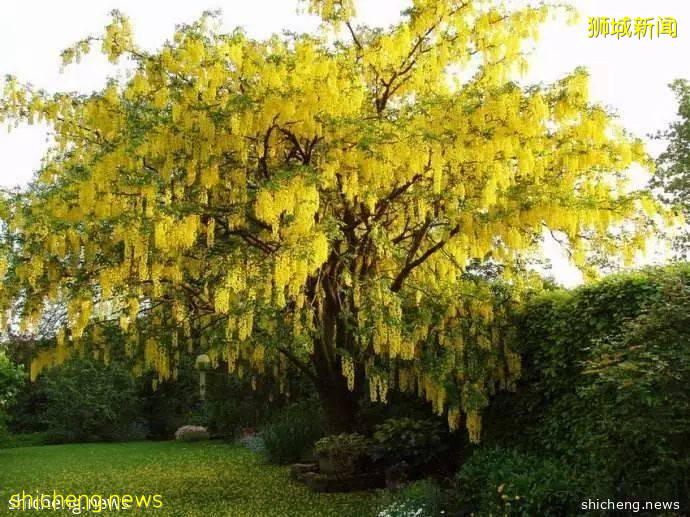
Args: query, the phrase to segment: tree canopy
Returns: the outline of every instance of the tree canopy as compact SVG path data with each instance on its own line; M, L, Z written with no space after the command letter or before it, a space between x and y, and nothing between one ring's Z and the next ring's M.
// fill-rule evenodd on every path
M667 141L667 147L660 155L657 161L657 168L653 183L654 186L663 189L662 198L668 203L677 206L682 212L686 220L690 214L690 82L680 79L673 82L670 86L678 102L677 118L666 130L659 133L656 137ZM679 251L687 253L690 248L690 235L687 231L676 236L676 244Z
M510 388L519 374L520 358L501 338L505 304L492 302L507 289L519 291L526 280L522 264L539 249L544 230L562 232L576 262L584 266L588 250L595 248L631 258L649 232L647 215L657 209L648 194L627 188L627 170L633 162L648 164L642 145L619 128L604 108L588 101L586 71L579 69L554 84L525 86L516 81L528 62L525 50L551 11L542 6L512 11L478 0L414 0L399 22L386 30L354 25L354 5L349 0L310 0L308 8L323 17L323 29L315 34L287 34L256 41L241 31L219 34L209 16L181 28L157 52L138 48L127 18L117 11L102 37L84 39L62 54L67 65L98 43L112 62L127 58L134 68L127 80L112 80L92 95L38 92L10 77L0 102L0 115L7 123L44 121L51 125L55 142L30 188L4 198L3 304L17 306L25 325L36 325L47 301L65 300L68 312L54 350L44 350L35 361L32 375L95 342L90 353L107 358L108 342L97 340L103 322L116 320L130 337L126 351L139 362L138 370L155 369L161 381L175 376L180 353L202 350L240 375L281 377L292 367L311 377L335 420L346 427L354 398L367 391L372 400L386 401L389 389L416 392L428 399L454 430L464 420L472 441L479 438L482 411L496 387ZM489 266L497 277L489 283L481 268Z

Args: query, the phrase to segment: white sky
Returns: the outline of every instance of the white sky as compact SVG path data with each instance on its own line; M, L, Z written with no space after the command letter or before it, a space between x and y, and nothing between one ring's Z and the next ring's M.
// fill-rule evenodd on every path
M547 25L533 55L532 66L527 78L531 82L549 82L561 77L577 66L585 66L590 70L592 98L612 108L619 114L622 124L635 135L642 137L662 129L675 117L676 105L667 85L675 78L690 78L690 1L676 0L571 0L581 13L580 22L568 27L563 20L554 20ZM223 29L231 30L239 24L253 37L263 37L282 30L312 31L319 23L314 17L297 14L295 0L10 0L3 3L0 21L0 77L8 73L47 91L77 91L86 93L103 86L105 78L116 72L101 56L95 55L61 73L59 55L62 50L84 36L100 33L108 22L108 13L116 7L131 18L138 44L146 48L155 48L172 35L175 24L193 21L206 9L221 9ZM9 133L0 130L0 188L25 184L37 168L47 146L45 127L20 127ZM674 39L667 36L639 41L635 38L588 38L588 20L589 16L619 18L675 17L678 24L678 36ZM396 20L399 11L410 4L412 0L357 0L360 21L374 25L386 25ZM554 262L553 274L563 283L570 285L579 282L579 275L567 262L552 243L547 243L547 254ZM655 155L663 148L663 144L650 142L649 151ZM521 4L524 0L505 0L507 4Z

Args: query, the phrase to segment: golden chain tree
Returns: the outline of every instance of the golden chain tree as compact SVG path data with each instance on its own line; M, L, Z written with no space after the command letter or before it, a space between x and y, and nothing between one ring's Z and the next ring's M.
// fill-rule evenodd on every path
M311 0L309 7L325 21L318 35L287 35L257 42L240 31L223 35L209 28L209 16L181 29L158 52L149 53L136 47L127 18L116 11L103 37L85 39L63 53L66 64L77 59L98 40L112 62L127 57L136 68L125 82L110 81L103 90L88 96L40 93L9 78L0 106L0 116L9 123L43 121L53 127L55 143L30 189L5 200L3 247L4 303L18 305L25 325L35 325L47 300L67 300L67 318L54 350L44 350L35 361L33 374L98 341L99 323L116 319L130 337L126 349L142 371L153 367L162 381L175 376L180 353L202 351L241 375L282 377L295 367L313 379L334 427L348 428L359 395L386 402L389 389L418 392L455 428L464 420L473 441L479 439L481 410L496 387L511 387L519 373L519 358L500 337L505 307L492 303L492 286L467 273L468 264L496 266L512 289L525 281L517 265L538 247L544 229L564 232L575 260L582 264L591 246L629 255L642 244L653 203L644 193L626 191L626 171L632 162L647 162L640 142L628 138L603 108L588 102L586 74L580 70L552 85L524 88L513 81L525 66L524 43L533 39L550 10L542 7L506 12L479 0L414 0L398 24L385 31L352 26L353 6L348 0ZM106 357L107 341L91 351ZM611 227L629 230L612 238Z

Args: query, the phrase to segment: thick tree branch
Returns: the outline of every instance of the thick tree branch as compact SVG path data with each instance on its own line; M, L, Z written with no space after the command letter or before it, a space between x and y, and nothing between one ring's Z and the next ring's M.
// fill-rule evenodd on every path
M279 347L278 350L281 353L294 365L302 372L310 378L313 382L318 383L318 379L316 375L309 368L306 363L301 361L291 352L283 347Z
M460 232L460 226L456 225L449 233L447 238L437 243L428 249L419 257L409 262L400 272L391 285L391 290L394 292L399 292L402 287L405 280L415 268L425 262L433 254L444 247L450 239Z

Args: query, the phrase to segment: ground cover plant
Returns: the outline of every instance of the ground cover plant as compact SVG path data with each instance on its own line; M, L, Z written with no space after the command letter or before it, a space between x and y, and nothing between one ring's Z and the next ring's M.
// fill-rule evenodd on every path
M5 506L11 495L23 490L35 494L36 490L52 494L52 490L65 494L161 494L163 508L147 511L162 516L261 517L268 516L359 517L374 516L380 503L378 493L334 494L317 494L291 480L287 468L267 465L262 456L243 447L213 441L203 443L143 442L100 444L82 444L0 449L0 496Z

